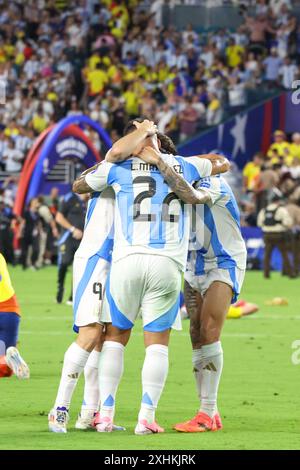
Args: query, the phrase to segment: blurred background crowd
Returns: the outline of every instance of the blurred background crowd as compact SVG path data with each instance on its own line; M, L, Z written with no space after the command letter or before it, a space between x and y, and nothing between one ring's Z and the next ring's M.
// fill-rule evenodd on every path
M300 77L300 29L290 0L227 1L175 0L101 0L0 0L0 100L5 89L5 106L0 105L0 172L3 182L0 192L0 250L8 246L7 258L14 261L12 227L17 224L21 241L26 231L26 223L33 226L32 237L39 240L39 248L32 246L33 260L22 264L40 266L52 259L57 231L54 221L59 196L55 188L50 196L36 200L22 218L16 219L13 213L13 205L18 183L18 177L27 154L34 141L48 126L64 117L85 113L108 130L113 142L119 138L128 119L143 115L157 122L159 131L167 134L178 144L202 130L218 124L228 117L241 111L254 102L257 89L268 94L291 89L293 81ZM243 225L256 226L258 213L268 202L268 195L274 187L279 188L291 207L295 227L300 225L300 133L289 137L279 130L273 137L273 143L266 155L258 154L245 167L243 173L243 191L240 197ZM237 29L200 29L187 24L181 31L165 19L174 6L179 4L204 5L234 3L238 8L242 21ZM90 129L86 131L96 147L101 151L101 144L96 134Z

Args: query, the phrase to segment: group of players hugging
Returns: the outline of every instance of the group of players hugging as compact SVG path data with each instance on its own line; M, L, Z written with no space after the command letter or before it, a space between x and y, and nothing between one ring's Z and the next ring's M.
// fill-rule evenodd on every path
M174 144L167 136L160 134L152 121L142 119L129 122L124 131L124 136L114 144L107 154L104 161L85 171L73 184L73 191L79 196L90 193L83 238L74 258L73 271L73 295L74 329L79 335L66 351L56 400L48 417L49 431L66 434L72 395L82 371L85 379L83 404L75 426L79 429L95 428L99 433L125 429L114 423L117 390L123 374L124 364L124 352L136 319L141 314L143 324L145 355L142 371L142 397L134 434L142 435L165 432L155 419L155 414L168 374L168 345L172 329L181 330L180 297L183 274L185 279L184 293L190 324L193 369L200 403L199 410L192 419L172 426L179 432L195 432L216 431L223 428L217 405L217 394L223 366L223 352L220 338L223 325L230 305L236 302L244 279L246 264L246 248L240 230L239 210L231 189L221 174L229 170L230 164L225 157L214 153L187 157L178 156Z

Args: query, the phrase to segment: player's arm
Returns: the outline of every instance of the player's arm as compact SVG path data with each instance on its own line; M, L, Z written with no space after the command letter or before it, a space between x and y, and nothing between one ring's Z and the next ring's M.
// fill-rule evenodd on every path
M103 191L106 187L110 185L108 180L110 172L110 170L114 165L105 161L100 164L98 164L94 167L87 170L78 178L74 182L72 187L73 191L78 194L82 194L89 193L97 191Z
M211 153L213 154L208 154L196 155L196 157L200 158L204 158L211 161L212 166L212 170L211 174L212 176L217 174L224 173L230 170L230 164L229 160L225 157L221 155L215 154Z
M85 176L81 176L75 180L72 187L73 192L77 194L84 194L93 192L93 189L88 185L86 181Z
M73 193L74 192L78 194L83 194L92 192L92 190L87 184L85 180L85 176L90 173L96 170L100 166L102 162L100 162L95 165L94 166L87 169L83 172L81 174L74 182L72 186Z
M132 156L134 151L146 138L151 136L157 133L157 128L153 121L145 120L141 123L135 121L134 124L137 129L129 134L123 137L113 144L112 148L108 152L106 155L105 160L112 163L115 163L123 161Z
M159 153L150 147L146 147L139 155L140 158L146 162L155 165L159 170L163 177L172 190L183 202L191 204L203 204L210 201L210 195L206 191L202 190L195 190L191 184L187 181L181 175L176 172L172 166L171 166L161 158Z

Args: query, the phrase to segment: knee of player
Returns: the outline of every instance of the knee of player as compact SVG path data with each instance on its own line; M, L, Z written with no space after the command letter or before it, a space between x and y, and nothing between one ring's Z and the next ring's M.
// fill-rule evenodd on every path
M102 330L98 324L94 324L96 325L91 325L87 327L81 327L79 330L79 334L76 342L77 342L80 347L88 351L92 350L93 349L97 346L99 346L102 340Z

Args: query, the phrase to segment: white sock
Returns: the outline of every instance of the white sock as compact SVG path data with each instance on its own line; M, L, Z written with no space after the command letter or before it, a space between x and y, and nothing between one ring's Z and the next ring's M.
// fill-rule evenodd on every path
M221 342L217 342L203 346L198 350L193 350L193 356L192 358L198 393L201 403L200 411L204 412L212 418L217 411L217 394L223 366L223 352Z
M146 419L150 424L155 420L155 412L167 378L169 365L168 358L168 347L160 344L154 344L147 347L142 373L142 385L143 395L138 420L140 421Z
M55 403L55 408L60 407L64 407L67 409L69 409L72 396L78 381L79 377L85 366L90 354L89 352L83 349L74 342L70 346L66 352L64 356L64 362L62 370L61 379Z
M108 417L113 420L115 408L115 399L118 387L123 373L124 365L124 346L120 343L112 341L105 341L101 352L99 376L100 398L101 403L100 410L100 417Z
M91 411L96 412L98 409L100 397L99 388L99 380L98 375L99 369L100 355L102 354L94 349L90 354L87 362L84 369L84 376L85 380L84 391L84 397L81 409L83 411Z

